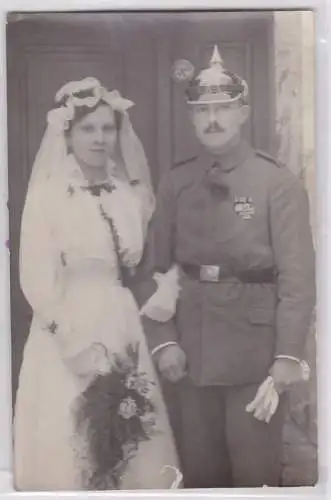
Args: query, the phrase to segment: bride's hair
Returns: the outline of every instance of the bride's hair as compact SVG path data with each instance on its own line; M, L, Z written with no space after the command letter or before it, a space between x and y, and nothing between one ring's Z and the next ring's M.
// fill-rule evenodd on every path
M74 115L73 119L68 122L68 127L65 131L65 135L68 136L74 124L78 123L86 116L92 113L101 106L107 106L112 107L105 100L101 98L94 106L80 105L74 107ZM88 90L82 90L75 93L75 97L82 99L93 97L93 93L92 88ZM118 133L120 131L122 123L122 115L120 111L114 110L116 128ZM58 102L56 102L56 109L66 105L69 99L69 96L65 96Z

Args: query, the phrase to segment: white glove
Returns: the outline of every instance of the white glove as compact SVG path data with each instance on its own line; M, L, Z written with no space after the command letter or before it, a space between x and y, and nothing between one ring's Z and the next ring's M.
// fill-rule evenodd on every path
M254 412L254 417L261 421L265 421L268 424L276 411L279 403L279 396L274 386L273 378L270 375L260 386L253 401L246 406L246 412Z
M140 316L144 315L155 321L162 322L167 322L173 317L176 311L176 306L180 288L178 283L179 279L178 269L177 266L173 266L166 274L156 273L153 277L157 283L158 287L156 291L142 307L140 311Z
M279 403L279 394L276 388L280 384L276 384L274 378L271 374L259 387L254 400L246 406L246 412L254 412L254 417L269 424L272 417L276 411ZM310 369L308 365L304 360L300 362L299 378L303 381L307 381L310 376ZM276 361L274 365L281 363L281 359Z

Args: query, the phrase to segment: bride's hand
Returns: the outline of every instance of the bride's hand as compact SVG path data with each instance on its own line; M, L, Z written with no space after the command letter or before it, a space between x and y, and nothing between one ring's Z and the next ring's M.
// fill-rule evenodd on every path
M94 343L89 347L81 351L76 355L66 359L66 364L73 373L82 379L87 380L93 379L97 375L107 373L110 368L110 360L109 360L106 347L100 343Z

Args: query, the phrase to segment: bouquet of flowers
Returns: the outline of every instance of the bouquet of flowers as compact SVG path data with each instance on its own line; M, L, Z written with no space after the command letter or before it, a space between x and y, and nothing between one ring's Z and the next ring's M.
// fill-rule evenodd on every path
M108 373L97 376L86 389L79 399L76 415L76 424L78 433L82 432L86 436L88 445L89 479L89 488L98 490L119 488L121 478L129 461L135 454L141 441L149 440L155 431L155 408L149 397L151 386L155 384L147 379L146 373L139 371L138 365L139 357L138 350L139 344L134 345L130 344L126 347L123 356L116 355L112 369Z

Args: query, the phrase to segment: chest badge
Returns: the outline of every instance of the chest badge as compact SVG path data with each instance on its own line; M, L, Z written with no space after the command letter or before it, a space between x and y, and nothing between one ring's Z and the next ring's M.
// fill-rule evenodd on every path
M255 209L251 196L237 197L237 195L234 199L234 210L237 214L239 216L243 219L245 220L252 219L252 218L255 213Z

